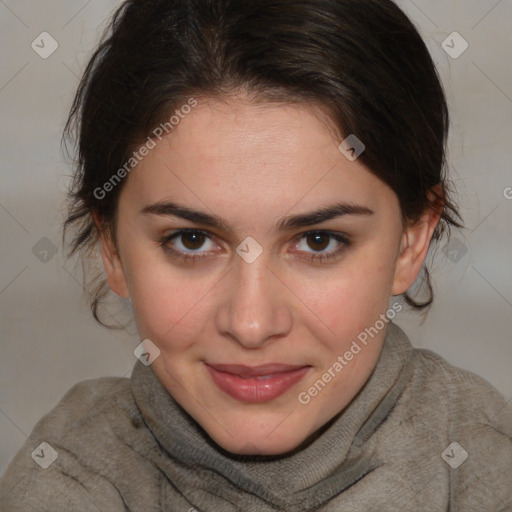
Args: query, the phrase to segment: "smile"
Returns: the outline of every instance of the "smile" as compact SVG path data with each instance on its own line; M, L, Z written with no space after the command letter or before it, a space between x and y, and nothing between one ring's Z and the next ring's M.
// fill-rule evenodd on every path
M257 367L249 367L241 365L213 365L205 364L214 382L221 391L240 401L257 403L269 401L282 395L300 381L308 372L311 366L296 366L276 364L265 365Z

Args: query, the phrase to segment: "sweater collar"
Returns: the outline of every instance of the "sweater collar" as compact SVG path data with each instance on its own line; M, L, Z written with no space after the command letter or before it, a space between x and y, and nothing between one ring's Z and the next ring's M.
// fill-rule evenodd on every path
M156 439L173 460L185 465L191 471L198 467L209 470L214 477L225 481L239 489L277 506L294 503L304 510L317 507L348 487L373 469L371 455L364 452L364 443L393 408L408 379L408 365L412 352L411 344L402 329L390 321L387 327L382 351L375 369L362 389L349 405L320 429L305 447L283 456L241 456L225 451L214 442L191 416L172 398L149 367L137 362L131 376L132 392L146 424Z

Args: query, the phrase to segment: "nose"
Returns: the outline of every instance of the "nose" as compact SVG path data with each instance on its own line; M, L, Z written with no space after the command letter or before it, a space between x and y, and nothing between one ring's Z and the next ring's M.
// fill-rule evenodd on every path
M240 344L247 348L257 349L277 338L287 335L290 331L292 326L292 317L286 293L286 288L269 267L265 258L261 255L255 262L248 263L241 259L236 263L225 282L222 302L217 310L216 319L216 326L220 334L234 339Z

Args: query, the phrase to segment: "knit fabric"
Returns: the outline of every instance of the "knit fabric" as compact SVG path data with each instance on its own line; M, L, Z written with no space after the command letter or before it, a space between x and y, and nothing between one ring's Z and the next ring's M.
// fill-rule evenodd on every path
M512 407L490 384L472 373L454 367L429 350L414 349L402 329L390 322L387 327L384 345L374 372L353 401L329 422L302 448L280 456L236 456L218 446L192 417L174 401L150 369L137 360L130 379L107 377L80 382L71 388L52 411L42 418L0 479L0 512L42 511L53 512L229 512L312 511L333 512L398 512L402 511L457 512L512 512ZM48 468L42 466L57 456Z

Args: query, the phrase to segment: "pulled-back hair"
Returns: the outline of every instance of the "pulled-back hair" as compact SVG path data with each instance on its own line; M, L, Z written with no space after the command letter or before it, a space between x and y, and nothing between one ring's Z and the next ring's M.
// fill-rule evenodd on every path
M64 135L76 143L77 155L76 169L69 194L70 202L63 235L73 226L74 232L68 256L81 252L84 258L98 243L100 232L93 219L93 212L97 213L114 237L118 199L123 183L102 196L96 192L130 159L132 152L146 140L157 126L169 120L174 111L193 97L224 97L243 90L256 100L312 103L324 106L341 136L356 135L366 146L359 159L372 173L392 188L398 197L403 222L413 222L432 204L426 192L439 183L445 192L437 197L443 200L444 208L432 239L437 241L449 225L461 227L456 218L462 220L451 198L446 173L445 152L449 123L447 104L439 76L426 46L415 27L403 12L390 0L127 0L116 12L100 44L86 68L71 109ZM91 294L91 305L94 316L99 322L98 307L108 291L104 277L95 276L99 279ZM433 294L428 267L423 267L429 297L420 303L405 293L404 298L409 305L420 310L432 304Z

